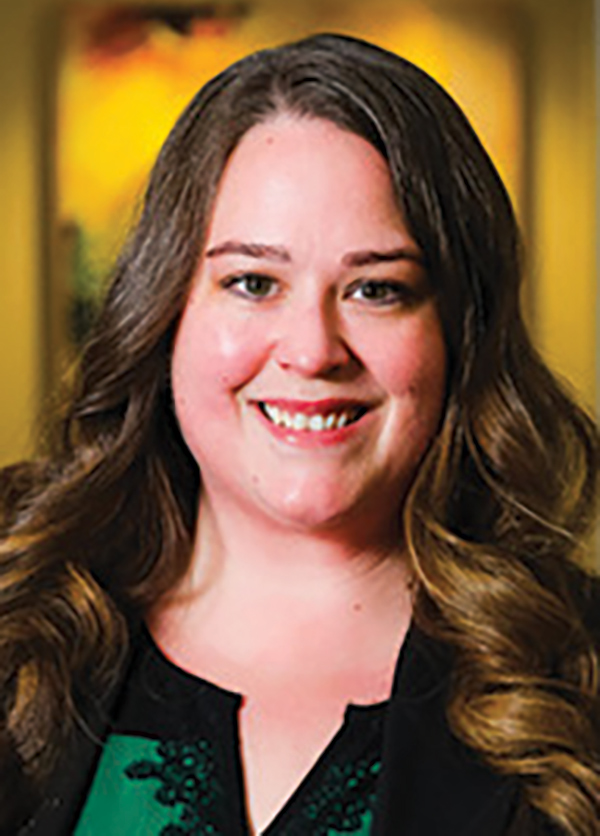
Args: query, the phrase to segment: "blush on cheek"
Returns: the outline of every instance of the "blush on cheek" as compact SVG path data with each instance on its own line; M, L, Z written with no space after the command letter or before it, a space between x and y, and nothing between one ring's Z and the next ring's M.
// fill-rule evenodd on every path
M223 392L235 392L250 381L258 373L264 362L265 352L257 346L257 340L250 332L232 328L226 331L222 330L213 336L209 334L210 345L206 346L205 353L206 360L203 370L203 375L206 379L206 385L210 388L220 387Z
M240 403L237 396L240 389L253 379L264 363L266 342L264 333L259 333L258 324L247 317L232 316L225 301L213 305L210 300L197 298L185 310L176 336L172 358L171 378L175 413L186 444L202 468L213 458L215 449L225 451L239 438Z
M440 408L444 397L446 381L446 347L437 320L433 323L430 317L424 317L422 321L415 321L415 327L412 333L404 335L403 343L393 359L391 350L388 365L390 372L388 384L391 390L404 391L411 397L428 400L432 403L439 402Z
M189 383L202 388L214 396L219 389L235 391L251 379L263 363L265 355L265 334L257 334L258 324L248 317L234 318L220 307L204 301L202 305L198 304L186 309L176 339L173 356L173 369L180 369L189 379Z

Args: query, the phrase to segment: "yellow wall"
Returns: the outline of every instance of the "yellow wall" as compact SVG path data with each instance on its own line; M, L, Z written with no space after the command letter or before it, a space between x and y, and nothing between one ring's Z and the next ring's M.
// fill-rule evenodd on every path
M596 166L594 40L593 2L546 2L540 1L535 20L535 56L531 70L535 93L532 117L532 243L531 264L533 276L532 328L538 343L551 365L570 380L591 408L595 402L596 358Z
M31 453L33 446L35 417L38 409L41 373L40 261L40 228L38 216L40 197L40 180L36 98L35 9L31 3L1 2L0 7L0 328L0 464Z
M529 303L533 332L546 358L572 381L585 401L595 403L595 321L596 299L594 254L595 195L594 76L592 0L526 0L513 2L527 11L530 19L528 73L532 96L530 166L534 186L527 225L533 249ZM40 95L43 68L42 49L47 22L45 14L55 0L0 0L0 278L0 392L0 465L31 454L37 434L36 424L47 358L43 356L43 280L41 186L44 136L41 132ZM468 7L471 0L438 0L437 7Z

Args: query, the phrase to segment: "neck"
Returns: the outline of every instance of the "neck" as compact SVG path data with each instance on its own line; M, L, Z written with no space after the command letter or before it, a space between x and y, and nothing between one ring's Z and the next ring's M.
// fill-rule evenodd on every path
M274 592L284 599L305 599L318 609L329 599L346 595L350 588L360 589L370 585L375 578L387 573L402 577L406 583L409 576L400 532L396 521L383 528L379 521L369 527L365 522L355 525L350 521L342 521L339 526L315 531L296 529L259 514L253 508L248 512L234 503L214 502L205 494L200 501L196 534L189 570L175 593L175 597L196 598L211 590L241 588L247 598L271 598Z
M334 531L314 533L288 529L234 507L212 503L206 495L201 499L196 538L189 570L174 592L149 615L152 628L177 657L193 666L200 636L210 637L211 645L218 644L218 653L236 664L252 661L258 667L284 670L290 665L290 647L296 648L294 666L301 657L304 670L313 664L327 667L333 659L346 666L360 663L386 669L388 678L396 656L398 639L406 632L412 611L410 576L402 546L392 546L393 537L374 539L364 529L361 537L350 538Z

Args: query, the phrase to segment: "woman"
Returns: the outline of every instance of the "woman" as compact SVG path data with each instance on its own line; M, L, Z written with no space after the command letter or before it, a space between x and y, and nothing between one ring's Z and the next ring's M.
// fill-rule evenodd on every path
M597 834L600 797L597 666L592 585L572 560L592 517L598 450L593 423L560 389L531 347L519 314L520 248L510 201L491 163L458 107L428 76L404 60L355 39L326 35L251 56L222 73L198 93L171 133L152 173L143 211L83 357L78 389L63 424L62 445L45 464L7 474L2 564L3 812L6 833L49 834L141 833L398 834Z

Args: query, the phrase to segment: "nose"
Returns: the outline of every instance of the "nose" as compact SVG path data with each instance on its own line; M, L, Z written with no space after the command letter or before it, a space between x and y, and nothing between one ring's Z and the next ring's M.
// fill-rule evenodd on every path
M275 358L282 369L294 371L303 377L312 377L328 375L337 371L352 361L353 356L340 330L339 317L334 304L322 299L290 308L275 348Z

